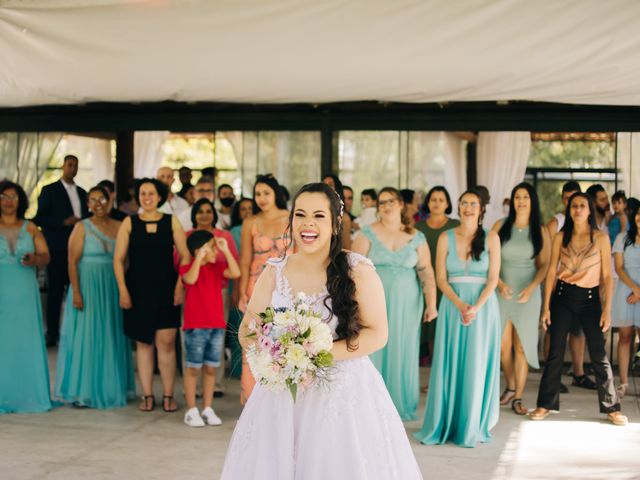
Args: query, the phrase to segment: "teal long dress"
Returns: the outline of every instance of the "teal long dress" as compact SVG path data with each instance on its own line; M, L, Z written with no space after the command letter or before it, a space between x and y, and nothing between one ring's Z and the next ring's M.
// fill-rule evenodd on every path
M237 334L243 315L235 306L231 305L229 311L227 325L228 340L227 344L231 351L231 365L228 367L230 376L239 379L241 375L242 365L242 349L239 342ZM238 253L240 251L242 224L231 227L230 231L235 242ZM229 281L229 292L230 296L233 289L234 281Z
M18 232L15 246L11 247L8 237L12 235L8 230L0 231L0 413L19 413L42 412L51 409L50 388L46 349L44 340L42 311L39 288L34 267L26 267L21 264L21 258L27 253L33 253L35 248L32 236L26 230L28 222L24 221Z
M430 256L432 267L435 273L435 267L437 247L437 243L441 233L456 227L461 223L456 219L449 218L445 224L440 228L436 229L429 227L425 220L421 221L416 224L416 229L422 232L425 237L430 250ZM421 336L421 355L426 354L427 350L427 344L435 339L435 335L437 322L437 317L433 321L423 324ZM438 287L437 292L436 304L438 308L440 303L442 293ZM431 354L434 352L428 352Z
M533 258L534 248L529 236L529 227L521 228L513 226L510 239L501 246L501 265L500 276L503 282L513 290L514 294L510 300L505 299L501 295L497 295L499 301L501 317L501 327L503 332L507 322L511 320L523 347L527 361L534 368L539 368L537 348L538 344L538 329L541 306L541 288L536 288L527 303L518 303L517 295L530 284L538 272Z
M493 292L485 304L480 308L471 324L464 327L460 312L446 296L442 297L439 309L439 324L436 333L434 352L424 420L421 430L414 435L424 444L442 444L450 441L460 446L473 447L479 442L489 442L491 429L497 422L499 413L500 333L500 316L497 296ZM478 261L470 260L463 262L458 258L454 229L445 233L448 239L448 253L446 259L448 281L458 297L464 302L471 305L475 303L485 287L489 266L488 248L485 240L485 249Z
M416 267L418 260L417 247L426 242L422 233L417 231L409 243L397 251L392 251L379 241L371 228L367 226L360 231L370 240L369 259L373 262L384 287L388 321L388 341L384 348L370 355L370 359L382 375L388 390L401 418L405 421L418 419L416 412L419 400L419 356L420 334L424 304L424 297L420 281L417 275Z
M55 390L55 398L93 408L105 409L125 406L127 402L135 393L134 374L130 341L124 335L122 323L122 311L119 305L119 295L113 268L113 255L115 240L106 236L94 226L90 219L83 220L85 234L82 255L78 265L79 282L84 308L80 311L73 306L72 288L69 288L65 306L58 357Z

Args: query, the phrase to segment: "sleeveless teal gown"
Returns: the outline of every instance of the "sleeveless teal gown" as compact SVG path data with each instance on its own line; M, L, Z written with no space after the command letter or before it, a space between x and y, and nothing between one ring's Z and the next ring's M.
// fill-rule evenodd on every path
M20 228L14 251L10 248L6 235L0 234L0 413L20 413L43 412L52 408L47 357L44 339L42 310L39 288L34 267L25 267L20 262L23 254L35 252L34 240L26 230L27 224L25 220Z
M369 259L373 262L384 287L388 320L388 339L386 347L368 356L381 374L392 399L403 422L418 419L416 412L419 401L419 355L421 326L424 307L424 298L422 288L416 270L418 260L417 247L426 242L424 235L419 230L407 245L396 251L392 251L379 241L370 227L366 226L361 231L370 241Z
M497 296L493 292L469 326L463 326L460 312L444 294L439 307L439 322L434 345L434 354L428 391L424 422L421 430L414 435L424 444L442 444L448 441L463 447L473 447L479 442L487 442L491 439L490 431L497 423L499 412L499 386L500 362L501 321ZM446 262L449 283L460 299L468 304L474 304L484 288L489 268L489 257L486 245L479 261L462 262L457 256L454 229L445 233L448 239L448 251Z
M508 321L511 320L523 347L527 361L534 368L539 368L537 349L538 345L538 329L541 306L541 287L535 290L527 303L518 303L517 297L518 293L528 286L536 275L537 271L534 258L531 258L534 252L534 248L529 236L530 227L520 228L513 226L511 237L501 248L501 270L500 275L502 279L514 292L511 300L504 299L501 295L497 295L501 314L501 331L503 331Z
M135 393L134 374L130 341L124 335L122 323L122 311L119 305L119 296L113 268L113 254L115 241L98 230L90 220L84 220L85 234L82 256L78 266L80 289L84 304L83 310L75 309L72 300L72 288L68 289L60 340L55 389L55 398L93 408L105 409L125 406L127 402Z

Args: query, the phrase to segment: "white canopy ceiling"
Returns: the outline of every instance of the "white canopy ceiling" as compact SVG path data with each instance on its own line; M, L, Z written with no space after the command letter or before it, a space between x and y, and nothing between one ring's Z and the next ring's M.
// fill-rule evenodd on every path
M635 0L541 0L393 0L348 1L344 0L189 0L177 1L91 0L0 0L0 107L52 104L74 104L97 101L138 102L170 100L258 103L319 102L371 100L409 102L524 100L589 104L640 105L640 3Z

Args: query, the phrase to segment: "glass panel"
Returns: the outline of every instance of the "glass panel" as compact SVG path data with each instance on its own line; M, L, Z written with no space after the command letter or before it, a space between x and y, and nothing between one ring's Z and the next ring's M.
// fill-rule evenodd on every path
M533 167L568 168L615 168L615 142L605 141L534 141L532 143L528 166Z
M320 181L321 138L320 133L315 131L305 132L273 132L263 131L258 134L257 157L258 174L271 173L277 178L279 183L287 188L292 196L306 183Z
M353 212L356 216L360 211L360 192L365 189L370 188L380 189L386 186L400 187L400 131L339 131L338 136L338 154L334 168L344 185L350 185L354 191L354 205Z
M338 149L336 170L345 185L349 185L355 190L354 215L360 212L359 199L361 191L366 188L374 188L378 190L386 186L414 189L422 197L434 185L446 185L456 196L459 189L458 183L464 183L466 172L459 173L457 169L465 169L466 160L465 141L439 131L339 131L338 136ZM445 171L448 165L450 174Z
M444 148L443 135L439 132L409 132L408 141L409 152L408 159L408 171L406 187L422 193L422 197L432 187L436 185L445 185L445 168L446 162Z
M228 132L181 134L172 134L163 146L163 164L176 170L183 166L187 166L193 170L192 182L197 181L203 168L214 166L217 170L216 184L231 184L237 195L251 196L254 182L257 174L272 173L293 195L303 184L320 180L320 132L315 131L305 132L273 131L251 132L230 131ZM174 191L180 191L180 184L176 181L173 186Z
M582 191L586 191L588 187L595 183L600 183L605 189L610 197L615 191L615 174L609 173L554 173L538 174L538 180L536 185L536 189L539 198L542 218L545 223L549 221L557 213L564 212L564 207L562 203L561 193L563 184L570 180L575 180L580 184ZM524 176L526 181L533 183L533 175Z

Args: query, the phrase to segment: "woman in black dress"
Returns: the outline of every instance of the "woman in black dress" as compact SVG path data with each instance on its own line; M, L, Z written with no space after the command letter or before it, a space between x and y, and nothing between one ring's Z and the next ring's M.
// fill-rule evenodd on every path
M158 364L163 385L163 409L168 412L178 410L173 395L176 366L175 338L180 322L179 306L181 294L176 288L178 277L173 265L173 250L174 244L183 264L188 264L189 258L184 232L176 217L162 213L157 210L167 199L168 192L165 186L156 179L144 178L137 183L135 193L142 210L141 214L128 217L123 221L118 233L114 256L114 268L120 294L120 304L124 311L124 330L126 335L136 341L137 366L143 393L139 409L143 411L151 411L156 406L153 393L154 345L157 350ZM128 268L124 267L128 259Z

